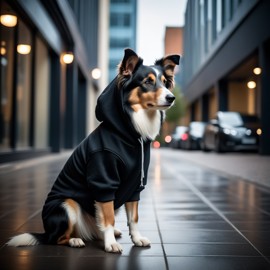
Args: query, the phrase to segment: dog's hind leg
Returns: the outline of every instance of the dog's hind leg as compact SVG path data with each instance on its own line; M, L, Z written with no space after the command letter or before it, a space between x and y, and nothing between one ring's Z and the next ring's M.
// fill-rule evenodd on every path
M138 213L138 201L134 201L132 202L127 202L125 205L126 212L128 221L129 231L132 241L136 246L144 246L144 247L152 245L148 238L141 236L140 232L138 230L138 218L139 220Z
M106 203L98 202L95 203L97 224L100 230L103 234L104 243L105 249L106 252L120 253L122 252L122 248L120 244L116 241L115 236L114 224L115 224L114 208L114 204L113 201L109 201L111 202L104 202Z
M76 230L76 226L79 222L81 217L81 210L79 206L74 200L70 199L66 199L64 203L62 205L63 208L66 212L68 219L68 225L67 229L64 234L59 237L57 241L57 244L62 245L68 245L72 247L83 247L86 245L85 244L81 238L76 237L77 235Z

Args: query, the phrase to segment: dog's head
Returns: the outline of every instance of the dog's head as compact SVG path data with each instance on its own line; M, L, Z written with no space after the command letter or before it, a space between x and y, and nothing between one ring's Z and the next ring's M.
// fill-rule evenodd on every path
M136 112L141 109L150 110L163 110L167 109L173 105L175 97L171 92L174 86L174 67L179 64L180 56L178 55L170 55L161 59L157 60L153 66L147 66L143 65L143 61L132 49L126 49L124 57L119 66L119 73L117 78L118 82L118 87L120 91L124 90L124 99L130 106L132 110Z

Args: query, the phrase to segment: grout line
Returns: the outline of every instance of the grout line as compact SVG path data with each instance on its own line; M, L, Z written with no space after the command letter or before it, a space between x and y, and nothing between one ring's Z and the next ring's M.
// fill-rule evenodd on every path
M153 190L150 191L152 202L153 208L154 210L155 218L158 230L158 233L160 238L163 255L165 263L166 269L167 270L169 270L169 266L167 256L166 254L164 245L162 236L161 231L157 214L156 204L155 197L153 193ZM155 166L160 169L160 154L158 153L156 153L155 158ZM156 175L160 175L160 171L156 173L158 174ZM154 179L156 176L151 177Z
M15 231L21 230L19 229L21 228L29 221L34 217L39 214L41 213L42 209L40 209L36 211L25 220L23 224L21 224L17 229L16 227Z
M166 269L167 270L169 270L168 260L167 257L165 250L164 243L163 245L163 240L160 227L159 225L159 221L158 220L156 206L155 201L153 196L152 194L152 199L154 211L156 223L157 225L159 237L160 237L162 250L164 258Z
M225 215L221 213L217 207L208 199L204 196L202 192L194 186L191 182L186 180L185 177L177 175L177 178L181 180L187 186L205 203L214 211L223 219L237 232L256 250L269 264L270 262L270 260L255 246L254 245L240 230L228 219Z

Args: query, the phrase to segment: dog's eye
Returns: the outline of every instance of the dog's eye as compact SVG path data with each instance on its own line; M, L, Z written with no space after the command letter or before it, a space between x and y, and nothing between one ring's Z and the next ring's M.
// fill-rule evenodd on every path
M145 84L152 85L153 85L154 81L150 78L149 77L146 81L145 79Z
M166 86L167 84L167 80L165 78L163 81L163 85Z

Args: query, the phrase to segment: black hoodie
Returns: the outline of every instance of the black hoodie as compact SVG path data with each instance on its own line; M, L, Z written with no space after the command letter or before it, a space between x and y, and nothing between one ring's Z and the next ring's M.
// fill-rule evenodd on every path
M74 151L57 178L47 198L43 211L43 218L48 217L58 203L67 198L71 198L80 204L83 209L94 216L95 214L94 201L102 202L114 201L114 208L117 209L126 202L139 200L140 196L140 192L146 184L147 180L147 174L150 158L150 141L143 141L133 126L128 112L125 108L123 94L118 88L116 82L115 78L98 98L96 109L96 117L101 123Z

